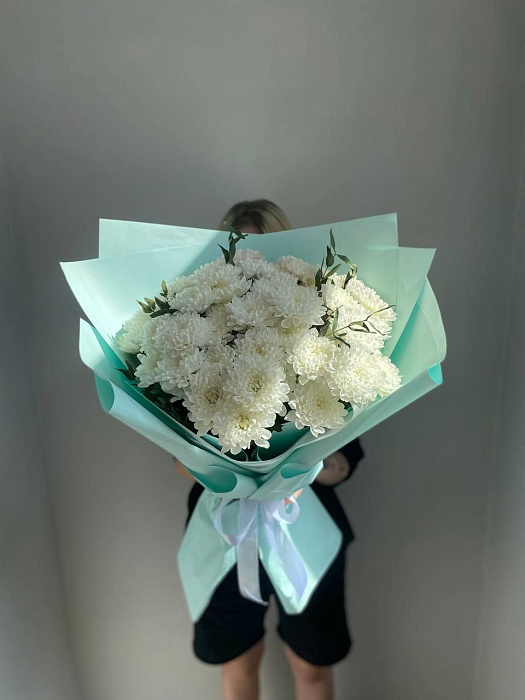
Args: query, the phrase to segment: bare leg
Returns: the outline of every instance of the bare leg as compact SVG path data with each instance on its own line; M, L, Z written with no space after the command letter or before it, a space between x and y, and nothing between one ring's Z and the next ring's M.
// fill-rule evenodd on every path
M285 652L294 677L295 687L295 696L296 700L333 700L333 685L332 668L329 666L315 666L307 662L298 656L285 644Z
M262 639L251 648L243 654L222 666L222 687L224 700L258 700L259 694L259 683L258 672L264 649L264 640Z

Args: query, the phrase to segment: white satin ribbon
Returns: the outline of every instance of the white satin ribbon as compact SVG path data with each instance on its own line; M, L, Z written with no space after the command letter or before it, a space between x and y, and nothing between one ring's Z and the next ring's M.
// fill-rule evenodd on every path
M226 507L237 499L222 499L215 513L213 520L215 528L229 544L236 547L239 591L245 598L264 605L269 604L261 597L259 574L259 533L265 536L271 549L275 553L280 567L300 600L307 584L307 573L302 559L294 545L284 532L282 524L291 524L297 519L300 509L294 497L290 496L286 499L292 506L289 512L285 500L267 502L244 498L240 500L235 532L227 532L223 520L223 512ZM260 531L259 515L262 526Z

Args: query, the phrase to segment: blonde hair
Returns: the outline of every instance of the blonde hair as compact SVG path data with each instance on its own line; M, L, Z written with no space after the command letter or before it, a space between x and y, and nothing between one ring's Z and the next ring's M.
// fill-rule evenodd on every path
M235 230L242 230L243 226L250 225L257 228L263 233L291 230L292 226L288 217L280 207L271 201L264 199L248 200L239 202L232 206L224 215L221 220L218 230L224 231Z

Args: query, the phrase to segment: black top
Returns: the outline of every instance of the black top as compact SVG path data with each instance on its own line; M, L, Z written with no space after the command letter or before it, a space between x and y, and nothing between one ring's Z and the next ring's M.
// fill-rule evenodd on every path
M343 541L346 545L354 539L354 534L349 522L333 486L327 486L314 481L310 486L340 529L343 534ZM364 453L358 439L354 440L338 450L343 453L349 462L349 470L348 474L337 486L350 478L360 461L364 457ZM203 486L197 482L192 488L188 497L188 513L186 524L191 516L199 498L204 490Z

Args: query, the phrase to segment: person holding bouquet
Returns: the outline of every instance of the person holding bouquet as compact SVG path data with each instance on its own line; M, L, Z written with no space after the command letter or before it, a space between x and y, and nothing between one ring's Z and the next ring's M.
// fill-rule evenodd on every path
M90 322L80 318L79 349L83 363L92 371L102 409L173 456L179 470L197 481L189 495L185 531L177 556L182 587L194 629L193 651L201 661L221 665L225 700L258 698L258 669L263 652L264 618L270 596L275 594L279 615L278 633L284 643L299 700L333 697L332 666L346 657L352 647L345 614L344 581L346 547L355 537L333 487L350 476L364 455L357 438L442 383L441 365L446 354L446 339L438 304L427 276L435 250L399 246L396 213L294 230L284 212L266 199L238 203L225 215L218 231L103 219L99 220L99 253L95 259L61 263L66 279ZM250 235L252 245L236 247ZM217 244L223 255L215 259Z
M302 613L293 615L286 613L276 595L279 617L278 633L284 644L286 656L293 675L297 700L328 700L333 697L332 665L347 657L352 644L346 618L344 591L344 579L346 547L355 537L334 488L349 478L364 455L358 438L324 460L324 466L311 487L341 531L343 537L341 549ZM227 575L215 591L209 605L194 626L193 648L196 656L205 663L222 665L222 687L224 700L256 700L259 696L259 670L264 648L264 619L267 608L242 596L238 589L236 566ZM219 230L235 230L251 234L261 234L293 229L289 219L280 207L266 199L238 202L223 216ZM187 524L205 488L197 481L189 492ZM265 601L275 591L263 567L259 564L261 590ZM179 460L175 458L175 466L182 475L196 481ZM301 490L293 496L300 498Z

